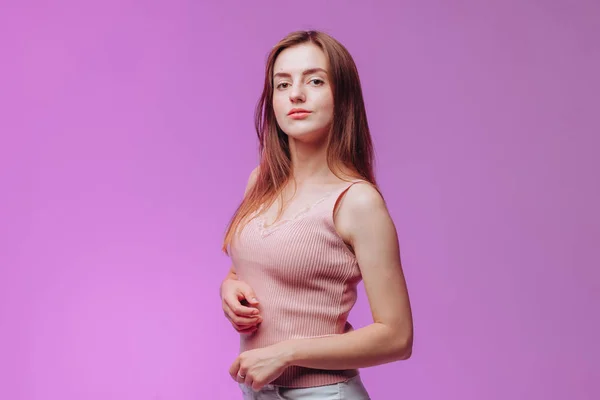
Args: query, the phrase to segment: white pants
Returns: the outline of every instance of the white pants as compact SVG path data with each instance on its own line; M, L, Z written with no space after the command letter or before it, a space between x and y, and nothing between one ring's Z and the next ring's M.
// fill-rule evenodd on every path
M257 392L244 384L239 384L242 391L244 400L371 400L361 380L359 374L349 380L335 384L308 388L288 388L271 385L267 385Z

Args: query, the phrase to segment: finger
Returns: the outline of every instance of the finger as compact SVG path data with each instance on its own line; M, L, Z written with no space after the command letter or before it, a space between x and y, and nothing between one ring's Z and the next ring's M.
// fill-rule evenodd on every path
M245 325L238 325L232 321L227 313L225 313L226 318L229 320L234 329L240 333L252 333L258 329L258 324L259 326L260 322L256 322L251 324Z
M258 381L253 381L251 387L254 391L258 391L262 389L264 385L262 382Z
M241 317L237 315L233 314L232 321L236 324L240 326L245 325L249 326L258 324L258 323L262 322L262 317L258 316L257 316L253 318Z
M234 313L232 309L225 304L223 307L224 312L227 318L233 323L239 326L252 326L258 323L262 322L262 317L258 315L253 316L249 317L240 316Z
M247 372L247 370L244 370L241 366L236 375L236 378L237 382L248 385L249 381L251 385L253 381L251 377Z
M241 304L240 300L235 297L226 297L224 300L231 310L236 314L242 316L253 316L259 314L259 310L254 307L248 307L242 304Z
M252 289L248 287L247 289L242 290L241 294L248 302L250 304L254 306L258 305L259 303L258 299L257 299L256 295Z
M257 331L257 326L254 326L250 327L242 329L235 329L241 334L251 334Z
M233 380L234 380L237 382L239 382L238 374L240 366L240 360L238 356L234 361L232 365L230 366L229 373Z
M230 321L231 325L237 330L240 331L247 330L253 328L258 327L258 325L257 323L251 324L243 324L239 325L232 321Z
M235 331L242 332L258 328L258 324L246 325L238 325L232 322L231 321L232 326L237 330Z
M234 314L233 313L230 317L231 322L235 324L240 327L245 326L247 327L256 325L261 322L262 322L262 318L261 317L253 318L240 317Z

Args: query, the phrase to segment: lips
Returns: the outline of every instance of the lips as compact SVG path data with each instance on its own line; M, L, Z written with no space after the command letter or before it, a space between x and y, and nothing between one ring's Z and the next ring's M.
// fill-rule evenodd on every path
M311 113L312 112L304 109L295 108L289 111L288 116L296 116L307 115Z

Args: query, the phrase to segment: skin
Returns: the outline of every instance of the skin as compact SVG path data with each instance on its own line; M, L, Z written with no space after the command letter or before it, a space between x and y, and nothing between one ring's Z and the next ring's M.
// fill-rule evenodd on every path
M412 352L413 326L410 302L401 263L396 229L382 197L376 189L366 182L352 185L340 203L334 219L336 229L342 238L354 251L360 268L374 323L345 334L327 337L287 340L274 345L241 353L232 363L229 372L233 379L258 390L281 375L286 368L292 366L334 370L363 368L409 358ZM273 105L278 123L289 138L294 176L299 190L315 185L342 183L327 166L325 144L333 113L333 97L327 73L315 68L327 70L327 60L322 51L312 43L287 48L276 58L275 67ZM259 327L260 316L256 313L253 290L238 279L233 265L221 288L224 311L238 331L249 332ZM291 120L287 114L291 108L303 108L312 111L308 118L301 120ZM252 186L257 174L256 168L249 177L247 189ZM240 303L241 299L249 302L247 308Z
M232 265L220 288L220 293L222 301L222 307L225 315L236 331L242 334L250 334L255 332L262 320L259 311L256 307L259 303L255 293L249 285L238 279L234 266ZM244 194L245 196L257 180L258 167L251 172Z

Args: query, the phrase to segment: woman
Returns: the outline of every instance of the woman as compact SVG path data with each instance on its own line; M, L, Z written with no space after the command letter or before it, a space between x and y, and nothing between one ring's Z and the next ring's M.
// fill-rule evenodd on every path
M358 369L409 358L412 350L413 330L411 308L401 265L396 230L374 179L372 146L358 73L352 57L338 41L321 31L290 33L272 49L267 61L264 90L256 111L256 127L260 143L260 164L250 175L243 200L233 217L226 232L223 249L232 259L232 267L220 288L224 312L240 335L240 354L232 364L229 373L240 385L246 399L369 399ZM346 319L356 300L356 285L363 280L374 319L373 324L354 330Z

